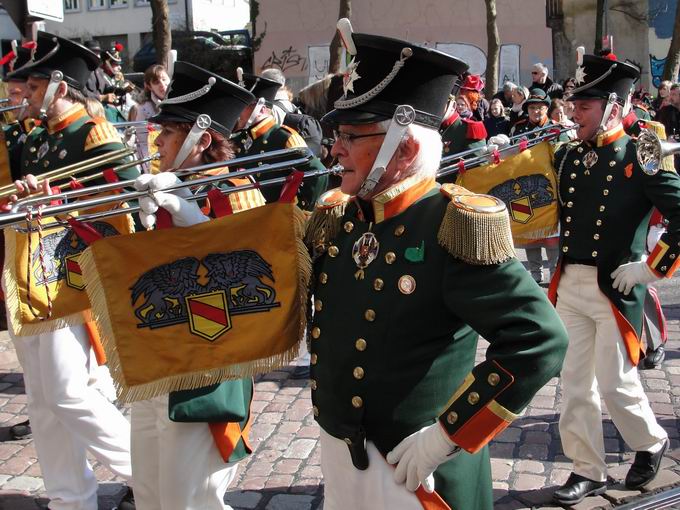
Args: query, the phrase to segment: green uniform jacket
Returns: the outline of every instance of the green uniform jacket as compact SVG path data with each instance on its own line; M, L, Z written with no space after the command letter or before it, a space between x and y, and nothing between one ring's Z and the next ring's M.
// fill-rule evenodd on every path
M485 147L486 143L486 130L482 122L462 118L456 114L455 120L446 127L441 133L443 145L442 157L447 157L467 150ZM439 182L455 183L458 173L453 173L438 179Z
M35 126L33 119L28 119L23 122L14 122L3 127L3 133L8 152L9 170L12 182L21 178L20 166L21 162L21 155L24 142L29 134Z
M492 509L490 464L486 444L509 424L539 389L560 370L567 342L566 332L550 303L519 261L512 256L512 245L500 264L484 260L465 261L442 246L440 237L453 234L443 221L452 206L450 198L431 186L428 190L413 197L413 188L387 190L382 197L397 195L388 200L374 199L375 223L365 222L355 202L349 203L336 228L318 229L328 235L307 234L315 256L313 283L315 317L311 326L311 380L314 416L324 430L351 445L362 445L364 437L373 442L384 456L407 436L439 420L453 440L467 451L436 469L436 491L455 509ZM352 255L356 241L370 229L380 243L377 258L365 268L364 279L356 279L357 267ZM482 220L474 220L463 237L489 245L498 233L482 225ZM475 366L478 333L490 342L485 361ZM402 213L387 215L395 199L408 206ZM320 215L330 213L319 207L310 221L312 230Z
M645 174L637 162L635 142L620 127L602 136L598 143L576 142L561 147L555 154L555 166L558 172L561 213L561 257L596 265L598 269L598 286L630 324L621 330L631 361L635 365L639 358L637 351L642 325L645 285L637 285L627 297L612 287L611 273L621 264L640 260L645 248L648 221L653 207L657 207L669 223L667 231L661 238L657 247L649 256L647 263L660 276L670 276L676 268L680 247L680 179L674 171L662 170L652 176ZM559 280L559 273L551 284L551 299L559 299L556 291ZM588 168L588 163L596 156L598 160Z
M236 146L236 158L278 150L307 146L303 138L291 128L279 125L271 115L245 130L239 131L232 136L231 140ZM328 187L328 175L305 179L298 192L298 206L304 210L312 210L317 199ZM280 196L282 185L262 187L261 190L267 203L276 202ZM267 180L288 175L292 170L282 170L254 176L257 181ZM314 157L311 162L297 169L301 171L321 170L325 168L319 159Z
M124 148L119 136L114 127L103 119L92 119L85 111L84 107L78 104L71 108L59 117L35 127L27 137L24 143L21 155L20 171L21 177L30 174L37 175L113 151L119 150ZM120 180L134 179L139 173L138 169L134 167L118 173ZM124 163L123 158L77 176L82 176ZM94 185L98 182L91 182L87 185Z

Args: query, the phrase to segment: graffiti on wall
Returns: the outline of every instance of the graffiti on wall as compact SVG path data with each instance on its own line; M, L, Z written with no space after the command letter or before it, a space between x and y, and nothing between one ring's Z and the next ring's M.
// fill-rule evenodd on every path
M307 57L302 56L298 51L291 46L278 53L275 51L266 59L262 67L265 68L278 68L284 73L289 70L296 70L300 72L306 71L308 67Z

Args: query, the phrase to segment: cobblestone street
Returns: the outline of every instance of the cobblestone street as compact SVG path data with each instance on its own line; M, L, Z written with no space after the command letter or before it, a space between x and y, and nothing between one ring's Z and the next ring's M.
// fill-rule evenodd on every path
M227 494L226 500L234 509L279 510L309 510L322 508L323 492L317 427L311 412L310 391L306 381L290 377L294 367L268 374L258 380L253 408L256 416L251 435L256 453L241 464L237 478ZM562 454L557 427L561 390L557 379L553 379L534 399L524 415L491 444L496 509L548 508L551 494L555 487L565 481L570 471L570 463ZM26 419L26 399L20 367L6 332L0 335L0 510L17 510L46 508L43 483L32 440L15 441L9 440L8 427ZM671 445L659 477L645 490L656 491L661 488L680 484L680 432L678 420L680 411L680 322L674 319L670 324L666 360L662 370L643 371L643 381L660 424L670 433ZM609 508L640 497L640 493L627 491L618 483L624 478L632 457L608 418L605 422L606 449L610 452L626 451L623 455L613 453L608 456L612 485L606 495L585 499L576 509ZM107 470L95 464L97 476L100 482L100 510L111 510L123 493L123 487ZM486 344L481 341L477 356L482 358Z

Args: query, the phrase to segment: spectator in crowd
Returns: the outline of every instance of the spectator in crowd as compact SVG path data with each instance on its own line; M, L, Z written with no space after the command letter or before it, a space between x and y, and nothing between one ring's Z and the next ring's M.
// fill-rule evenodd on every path
M657 113L664 107L670 105L670 91L673 84L670 80L664 80L659 84L658 89L658 93L657 97L653 100L652 105L652 109Z
M569 119L565 111L567 105L567 101L560 99L553 99L548 109L547 113L550 120L554 123L564 127L574 126L574 122ZM576 138L576 133L574 129L567 132L568 140L572 140Z
M572 91L576 88L576 81L574 77L570 77L566 79L565 79L562 86L563 88L563 99L567 99L572 95Z
M486 118L489 108L489 102L484 98L482 93L484 86L484 80L478 75L469 74L465 78L458 93L458 97L465 96L470 106L473 120L482 121Z
M503 86L502 90L498 91L493 97L492 99L498 99L501 101L504 108L508 108L512 107L513 103L512 96L513 92L517 87L517 85L509 81L506 81Z
M286 80L285 76L281 70L274 68L269 68L262 71L261 76L281 84L281 86L277 92L273 102L272 112L279 125L284 125L284 119L287 113L297 113L298 111L297 107L292 102L292 93L286 86Z
M676 141L679 139L680 133L680 84L676 83L671 85L669 96L669 104L658 111L656 118L657 121L662 123L665 127L667 138Z
M146 69L144 76L144 89L139 99L139 104L131 109L129 118L133 121L145 121L156 115L160 112L160 102L165 98L168 88L170 82L170 78L164 66L159 64L155 64ZM148 126L135 126L135 134L140 158L145 158L149 156L149 139L151 132L154 139L158 132L150 131Z
M548 69L543 63L536 63L532 68L531 74L532 78L532 83L529 89L538 88L542 89L550 98L561 98L563 93L562 87L559 83L555 83L548 75Z
M529 96L529 90L525 87L519 86L513 91L512 96L513 104L509 113L509 122L511 127L526 116L526 113L523 107L524 103Z
M505 111L501 98L494 97L490 103L489 116L483 121L487 132L487 139L492 136L503 134L507 135L509 131L510 127L508 118L505 115Z

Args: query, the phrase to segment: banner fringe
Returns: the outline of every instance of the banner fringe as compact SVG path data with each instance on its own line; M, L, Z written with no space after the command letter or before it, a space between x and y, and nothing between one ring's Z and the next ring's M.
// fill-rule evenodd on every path
M63 317L32 323L22 323L20 297L16 277L16 234L5 235L5 263L3 269L3 274L5 293L5 300L8 319L14 335L18 337L25 336L34 336L55 331L64 328L83 324L91 320L91 314L89 310L80 311Z
M290 363L298 356L300 344L305 334L307 323L305 308L307 304L307 291L312 272L311 258L302 240L305 224L305 213L291 203L293 214L293 226L297 247L298 283L298 314L300 318L298 340L291 346L282 352L264 358L209 370L202 370L168 377L144 384L129 386L126 382L115 343L115 337L107 311L107 299L105 290L100 279L94 252L89 248L84 251L79 258L79 263L88 284L86 290L92 306L91 312L100 335L101 341L107 356L109 369L120 401L126 403L148 399L174 391L199 388L229 380L247 378L277 369Z

